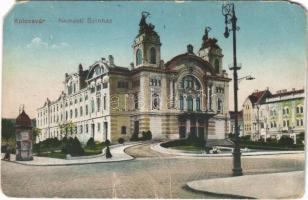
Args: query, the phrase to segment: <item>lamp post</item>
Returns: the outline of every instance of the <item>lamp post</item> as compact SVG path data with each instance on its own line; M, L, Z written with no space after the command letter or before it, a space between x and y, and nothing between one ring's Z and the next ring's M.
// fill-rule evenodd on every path
M251 76L252 75L248 75L237 79L238 81L239 84L242 80L246 79L244 80L253 80L256 78Z
M234 4L232 3L228 3L222 6L222 14L224 15L225 19L225 25L226 25L224 34L225 38L228 38L231 30L233 33L233 67L230 68L230 70L233 70L234 93L234 101L235 121L234 119L235 127L235 139L234 143L233 160L233 176L240 176L244 173L242 173L241 162L241 155L239 141L239 137L238 116L238 92L237 94L238 88L238 77L237 72L241 68L237 66L236 49L236 31L240 29L236 26L237 18L235 14ZM229 29L228 24L231 24L231 29Z

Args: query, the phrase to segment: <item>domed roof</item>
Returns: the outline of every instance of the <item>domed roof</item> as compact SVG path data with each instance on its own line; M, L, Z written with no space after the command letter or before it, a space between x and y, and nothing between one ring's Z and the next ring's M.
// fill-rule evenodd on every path
M17 117L16 122L16 126L21 127L19 126L26 127L32 127L32 123L30 118L29 117L25 112L24 109L21 114Z

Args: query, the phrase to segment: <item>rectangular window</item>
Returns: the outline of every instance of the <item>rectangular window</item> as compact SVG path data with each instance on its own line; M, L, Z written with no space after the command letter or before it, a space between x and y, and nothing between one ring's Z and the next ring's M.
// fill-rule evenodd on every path
M95 87L91 87L90 92L93 93L95 92Z
M138 105L139 107L138 102L138 94L135 94L134 97L135 109L138 109Z
M95 105L93 98L91 101L91 113L94 113L95 111L95 107L94 103Z
M121 134L126 134L126 126L122 126L121 129Z
M101 100L100 98L97 98L97 112L100 112Z
M101 90L101 84L100 84L96 86L96 90L99 91Z
M100 123L98 123L97 126L97 131L100 131Z
M126 88L127 90L128 86L128 82L126 81L118 81L117 83L117 87L120 88Z
M104 96L103 102L104 100L103 105L105 111L106 109L106 96Z
M103 83L103 87L104 89L108 87L108 83L106 82L107 83Z
M86 133L88 133L88 124L86 124Z
M133 81L132 85L133 83L133 87L139 87L140 85L140 80L136 80L134 81Z
M86 115L88 115L88 105L86 105Z

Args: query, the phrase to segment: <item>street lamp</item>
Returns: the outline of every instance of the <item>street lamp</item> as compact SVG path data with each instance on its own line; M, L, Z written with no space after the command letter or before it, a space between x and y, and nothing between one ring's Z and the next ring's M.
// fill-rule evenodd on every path
M251 76L252 75L248 75L237 79L238 81L239 82L243 80L253 80L256 78Z
M236 26L237 18L235 14L234 4L232 3L227 3L222 6L222 13L225 18L225 26L226 24L224 36L228 39L230 31L234 32L233 33L233 67L230 68L230 70L233 70L234 93L234 107L235 117L234 121L235 125L235 139L234 143L233 160L233 176L239 176L243 175L241 165L241 155L239 141L239 137L238 116L238 92L237 94L238 88L238 79L237 70L240 70L240 67L237 66L236 51L236 31L240 29ZM228 24L231 24L231 29L229 29Z

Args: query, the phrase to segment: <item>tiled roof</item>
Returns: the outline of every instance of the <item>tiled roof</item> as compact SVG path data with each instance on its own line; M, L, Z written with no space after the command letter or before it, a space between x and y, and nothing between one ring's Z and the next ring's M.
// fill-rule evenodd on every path
M266 97L271 96L271 92L270 94L269 90L266 90L262 91L257 91L253 93L248 97L252 103L253 104L255 104L262 103L262 102Z
M16 126L23 127L32 127L32 123L30 118L29 117L24 111L24 109L21 114L17 117L16 122Z

